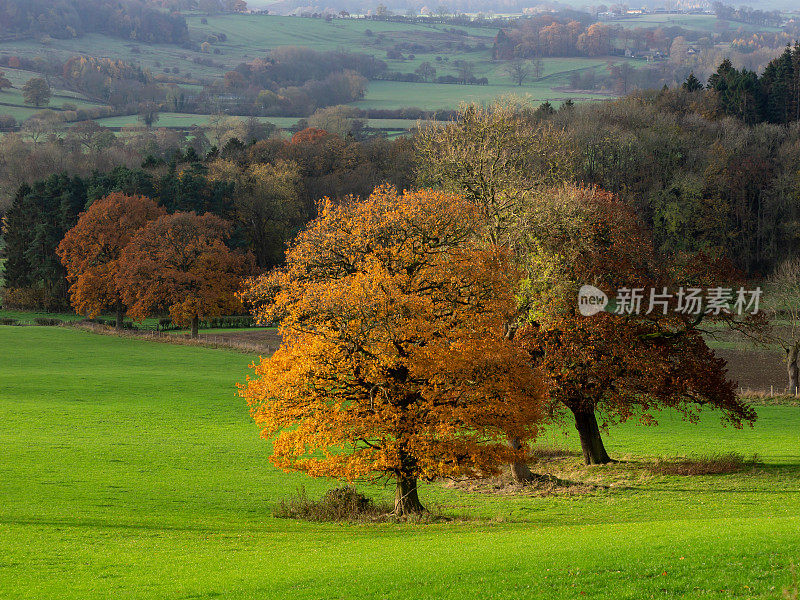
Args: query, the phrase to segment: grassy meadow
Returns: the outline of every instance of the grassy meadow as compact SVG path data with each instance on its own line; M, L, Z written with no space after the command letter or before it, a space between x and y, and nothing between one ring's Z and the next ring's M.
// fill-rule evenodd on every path
M647 14L628 18L612 20L608 23L618 26L632 28L638 27L645 28L670 27L680 27L691 30L710 33L730 30L735 31L740 30L744 32L778 32L779 28L718 19L715 15L701 14Z
M646 427L631 423L612 428L605 438L612 455L626 461L605 467L581 467L574 456L534 466L534 470L555 469L560 477L581 483L577 493L507 494L492 490L473 491L438 481L421 487L421 501L452 519L426 524L320 524L273 518L274 506L303 484L312 498L339 483L280 472L268 462L269 443L262 441L233 385L245 377L253 356L225 350L170 345L93 334L69 328L0 326L0 498L0 589L2 598L549 598L779 598L791 582L790 565L800 563L800 407L762 406L754 428L723 428L711 413L694 426L667 412L659 415L659 427ZM656 458L730 452L760 456L761 464L733 474L686 477L659 475L648 469ZM544 434L541 444L576 449L576 437L568 426ZM376 499L390 499L393 490L378 484L359 484L359 488Z

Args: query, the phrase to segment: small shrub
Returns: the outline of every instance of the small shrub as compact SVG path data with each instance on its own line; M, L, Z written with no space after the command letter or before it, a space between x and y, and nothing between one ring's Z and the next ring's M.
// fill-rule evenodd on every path
M372 521L384 518L394 509L389 506L376 505L372 500L350 486L345 486L340 488L334 488L325 493L321 499L317 501L309 499L304 488L299 488L297 496L283 500L279 503L274 512L274 516L281 518L293 518L314 521L360 521L365 520Z
M22 310L35 310L45 307L47 303L47 295L43 289L30 287L24 287L20 288L9 288L3 289L0 299L4 308Z
M0 319L0 325L4 325L9 326L17 325L18 323L17 319L5 317L1 318Z
M33 320L35 324L41 326L58 326L63 324L63 320L55 318L37 317Z
M654 474L688 476L725 474L738 472L748 467L753 467L760 463L759 457L755 454L748 460L738 453L731 452L722 454L694 457L667 461L659 459L650 469Z

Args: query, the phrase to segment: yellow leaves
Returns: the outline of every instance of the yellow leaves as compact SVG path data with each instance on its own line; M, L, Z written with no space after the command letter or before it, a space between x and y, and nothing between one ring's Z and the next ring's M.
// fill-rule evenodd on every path
M254 366L255 376L239 389L264 435L275 438L273 461L281 467L346 478L361 477L371 473L400 473L425 477L490 471L510 455L503 441L507 430L523 440L532 435L542 415L540 387L522 349L503 337L503 324L515 307L513 293L516 282L503 251L479 248L474 237L480 219L474 207L460 198L433 192L403 193L383 186L364 202L321 203L319 218L304 231L288 254L286 268L250 281L242 297L262 320L280 315L283 344L278 353Z

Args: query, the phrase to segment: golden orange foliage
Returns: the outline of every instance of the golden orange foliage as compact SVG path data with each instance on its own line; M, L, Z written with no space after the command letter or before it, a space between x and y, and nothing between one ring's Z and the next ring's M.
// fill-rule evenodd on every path
M243 308L235 295L243 279L253 273L253 256L231 251L224 243L230 232L229 223L209 213L199 216L194 213L179 213L162 216L149 224L134 235L120 257L121 270L118 285L124 301L130 306L129 314L136 319L143 319L156 310L167 308L173 320L180 325L192 324L194 335L198 319L233 313Z
M516 309L514 293L520 282L502 249L481 247L476 241L481 217L473 205L456 196L427 191L400 194L391 187L379 187L366 201L351 200L339 206L327 200L319 204L320 217L303 231L288 253L285 267L249 281L243 296L260 321L280 320L283 342L278 352L254 365L255 376L239 387L265 440L275 438L272 460L280 468L349 479L371 476L392 476L416 497L416 479L494 474L501 464L523 458L525 450L513 451L505 442L510 436L524 443L535 437L542 415L542 391L528 357L515 342L504 337L504 326Z
M166 212L152 200L141 196L129 196L119 193L113 193L94 202L80 217L77 224L65 235L56 252L67 271L67 278L71 284L70 291L71 302L76 312L93 317L106 309L123 310L122 298L117 288L120 255L134 233Z
M317 142L329 135L325 130L312 127L308 127L292 135L290 142L292 144L304 144Z

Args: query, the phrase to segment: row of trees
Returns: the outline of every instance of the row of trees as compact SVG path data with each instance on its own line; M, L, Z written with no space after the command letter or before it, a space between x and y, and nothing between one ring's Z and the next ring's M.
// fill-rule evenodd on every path
M21 35L48 35L54 38L66 39L78 37L88 33L100 33L128 40L138 40L143 42L183 44L189 40L188 28L184 18L176 13L166 13L151 6L143 0L110 1L106 0L7 0L0 5L0 32Z
M718 19L730 20L762 26L773 27L778 27L783 23L784 18L780 10L770 11L764 11L744 6L737 8L730 6L716 0L712 5L714 11Z
M201 319L239 312L243 308L235 296L243 278L253 273L253 256L230 250L225 243L232 229L229 223L209 213L199 216L192 212L168 213L149 198L113 193L91 204L57 246L56 252L66 270L71 303L76 312L92 318L104 311L116 312L116 328L121 330L124 313L138 320L167 311L176 325L191 326L191 337L198 337L198 324Z
M344 139L316 129L296 134L290 141L270 139L246 146L233 137L201 161L194 147L180 152L181 139L176 138L171 150L164 154L166 161L152 155L144 168L118 168L88 176L59 175L19 186L4 219L5 257L5 303L21 307L63 308L67 302L66 274L54 252L68 230L76 224L79 213L97 200L113 192L152 198L168 212L211 213L231 223L229 246L251 251L259 268L268 269L282 262L286 246L302 225L315 216L315 199L327 196L367 195L376 184L386 180L407 188L412 184L411 147L408 140L391 141L376 139L365 142ZM84 138L75 138L75 155L81 157L81 166L93 156L115 157L114 137L101 129L83 131ZM49 144L32 153L13 158L18 149L13 135L5 157L19 163L20 175L30 176L32 162L42 157L35 152L48 152ZM118 157L130 156L139 163L148 146L127 147ZM227 136L228 123L218 124ZM54 143L52 150L57 152L63 149ZM55 163L56 170L65 163Z

